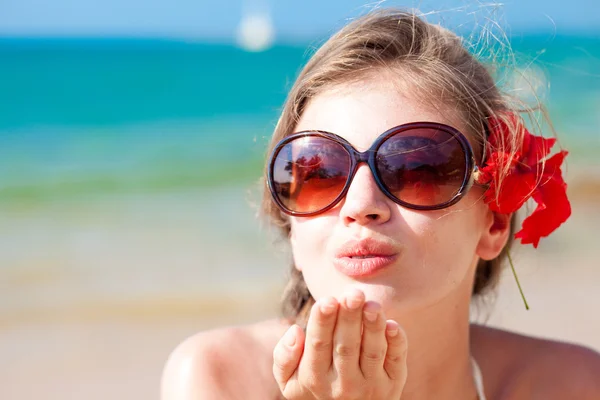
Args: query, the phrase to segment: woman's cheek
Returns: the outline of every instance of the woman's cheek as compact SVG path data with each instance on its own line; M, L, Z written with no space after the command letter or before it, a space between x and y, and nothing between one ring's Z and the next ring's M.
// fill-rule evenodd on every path
M410 255L410 260L432 274L427 279L444 281L449 278L453 279L464 274L463 269L467 269L470 262L470 258L465 250L469 245L464 242L469 242L469 235L465 230L464 221L459 221L456 217L449 215L436 215L432 212L428 214L414 215L406 219L413 236L406 241L412 245L406 250Z
M327 229L327 226L316 220L306 220L301 222L292 223L292 227L291 242L295 264L298 268L303 269L308 265L318 265L325 258L327 241L330 236Z

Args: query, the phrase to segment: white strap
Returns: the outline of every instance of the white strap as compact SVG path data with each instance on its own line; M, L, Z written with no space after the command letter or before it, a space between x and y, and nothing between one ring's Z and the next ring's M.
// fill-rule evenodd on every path
M473 357L471 357L471 361L472 365L474 381L476 388L479 400L486 400L483 383L482 373L480 368L476 361Z

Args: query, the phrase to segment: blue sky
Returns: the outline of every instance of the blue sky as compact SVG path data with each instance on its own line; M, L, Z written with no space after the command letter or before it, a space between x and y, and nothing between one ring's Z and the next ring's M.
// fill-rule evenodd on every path
M272 17L278 41L306 41L331 32L343 24L344 20L364 12L373 2L352 0L118 0L0 0L0 36L144 36L148 37L187 38L214 41L232 41L243 12L268 9ZM600 32L600 0L508 0L500 9L502 19L513 33L527 32L532 30L555 31L559 34L582 31ZM442 10L440 16L454 26L461 23L472 24L476 18L484 18L493 7L479 5L492 3L479 0L416 0L394 1L386 1L383 5L417 7L422 11ZM451 11L460 6L467 11Z

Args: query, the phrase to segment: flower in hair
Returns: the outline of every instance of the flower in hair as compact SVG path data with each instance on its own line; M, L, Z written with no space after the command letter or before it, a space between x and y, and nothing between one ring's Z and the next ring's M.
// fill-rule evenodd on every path
M488 123L490 132L486 161L477 180L477 182L490 185L485 194L485 200L492 211L508 215L518 210L530 197L537 203L537 207L531 215L524 219L521 230L515 234L515 238L520 238L522 244L532 244L536 249L540 239L547 236L565 222L571 214L571 208L566 192L566 184L562 176L561 166L568 152L563 150L548 158L550 152L557 139L532 135L524 126L515 114L510 114L506 121L499 118L489 118ZM512 128L517 128L517 139L522 140L520 148L512 149Z

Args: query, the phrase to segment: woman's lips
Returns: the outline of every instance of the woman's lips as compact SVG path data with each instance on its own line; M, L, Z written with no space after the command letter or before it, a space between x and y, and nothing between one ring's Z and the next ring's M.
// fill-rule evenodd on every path
M365 277L371 275L392 264L398 259L398 252L395 247L387 243L374 240L375 239L364 239L357 241L350 241L346 243L337 250L334 256L333 263L335 268L342 273L350 277Z
M373 274L382 269L396 262L397 256L393 256L372 256L361 258L352 257L334 258L333 262L336 269L342 273L350 277L366 277Z

